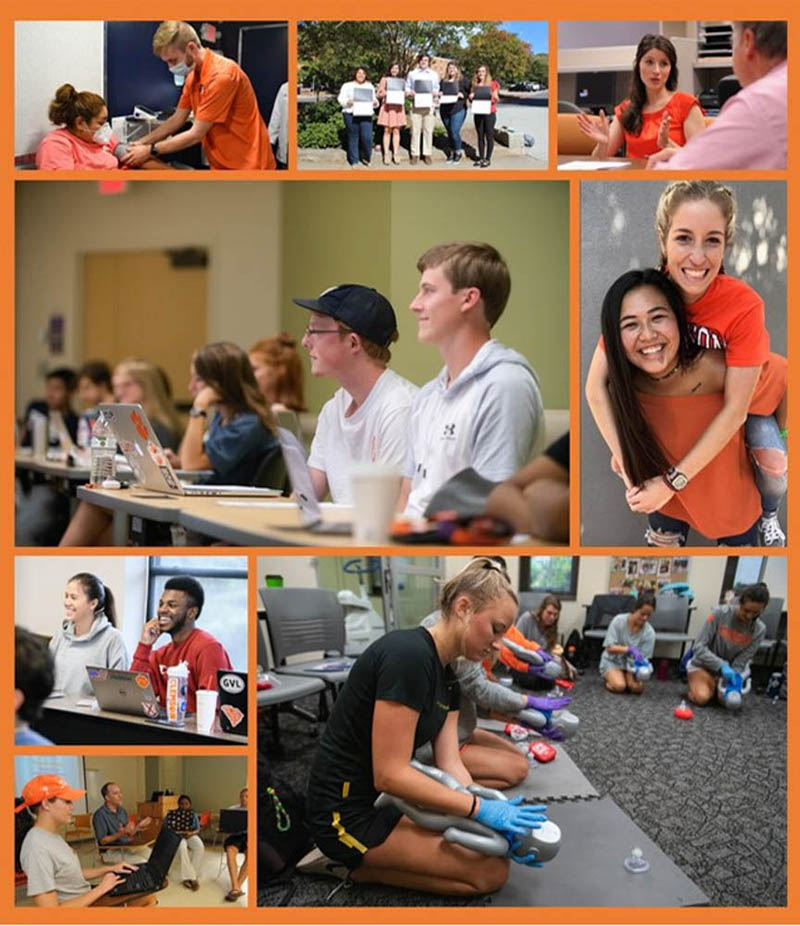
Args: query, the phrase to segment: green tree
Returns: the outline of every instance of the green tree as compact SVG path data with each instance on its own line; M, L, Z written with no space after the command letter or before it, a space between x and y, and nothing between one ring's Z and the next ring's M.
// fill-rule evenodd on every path
M492 24L487 28L473 34L461 59L462 69L466 76L471 77L479 65L487 65L494 79L502 84L506 85L525 79L528 73L533 55L530 45L516 35Z
M547 54L538 54L532 56L525 79L533 81L537 81L545 87L549 85L549 63Z
M424 21L420 22L396 21L357 22L306 21L298 23L298 52L300 81L305 84L313 83L317 89L337 92L343 82L352 78L357 66L366 66L370 78L375 84L393 62L397 62L403 75L411 70L420 51L427 51L432 55L459 57L457 53L475 33L494 24L469 21L455 22Z

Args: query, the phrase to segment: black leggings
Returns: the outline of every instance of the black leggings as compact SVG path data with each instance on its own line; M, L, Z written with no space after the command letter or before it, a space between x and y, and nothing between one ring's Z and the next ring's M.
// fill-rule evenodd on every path
M489 114L479 114L474 116L474 122L477 133L479 159L486 159L491 160L494 146L494 129L496 121L496 113Z

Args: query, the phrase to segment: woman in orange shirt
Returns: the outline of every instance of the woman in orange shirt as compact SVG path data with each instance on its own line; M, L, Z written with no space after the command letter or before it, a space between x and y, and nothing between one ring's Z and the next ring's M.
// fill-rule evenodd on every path
M725 273L723 259L736 231L736 205L732 190L719 182L681 180L666 185L659 200L655 222L661 253L660 270L677 285L685 307L690 338L701 347L723 350L725 363L724 399L717 413L676 464L679 474L691 480L716 458L745 423L750 456L761 498L762 512L759 524L760 542L766 546L783 546L785 539L777 514L786 489L787 469L785 441L786 397L784 393L774 415L754 415L750 404L770 348L763 301L748 284ZM606 352L601 341L596 348L586 380L586 397L597 426L612 453L612 466L630 490L635 484L621 464L620 441L612 414L608 383L609 373ZM675 493L659 475L638 487L642 512L658 511Z
M649 269L628 271L611 285L604 300L601 319L608 366L608 382L614 421L620 441L621 462L633 485L625 494L631 510L648 514L647 543L651 546L684 546L690 527L726 546L757 545L760 498L741 426L712 461L689 481L674 467L714 419L723 405L727 369L722 351L703 348L691 340L680 290L660 271ZM772 416L779 408L786 390L787 360L771 353L763 366L749 406L753 415ZM668 500L655 511L648 510L638 487L655 478L669 487Z
M624 143L627 158L645 158L666 147L682 148L688 139L705 128L703 112L697 99L692 95L676 90L678 79L677 57L674 45L667 37L647 33L640 41L636 51L629 98L615 107L615 116L609 124L602 108L597 119L581 112L577 117L578 124L583 133L597 143L592 155L600 159L614 156Z

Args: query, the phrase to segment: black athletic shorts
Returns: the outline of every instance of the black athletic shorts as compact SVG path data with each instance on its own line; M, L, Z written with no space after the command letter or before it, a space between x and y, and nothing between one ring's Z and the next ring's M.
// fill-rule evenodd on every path
M315 843L326 856L345 865L351 870L360 866L368 849L381 845L388 837L404 814L392 804L377 809L371 805L357 802L349 803L345 798L338 808L309 813L309 823Z

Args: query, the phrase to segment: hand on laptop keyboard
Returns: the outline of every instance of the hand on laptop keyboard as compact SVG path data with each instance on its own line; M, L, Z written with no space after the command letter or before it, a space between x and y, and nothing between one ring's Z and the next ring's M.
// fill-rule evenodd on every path
M101 880L98 886L104 895L112 891L115 887L123 882L126 879L113 871L107 871Z

